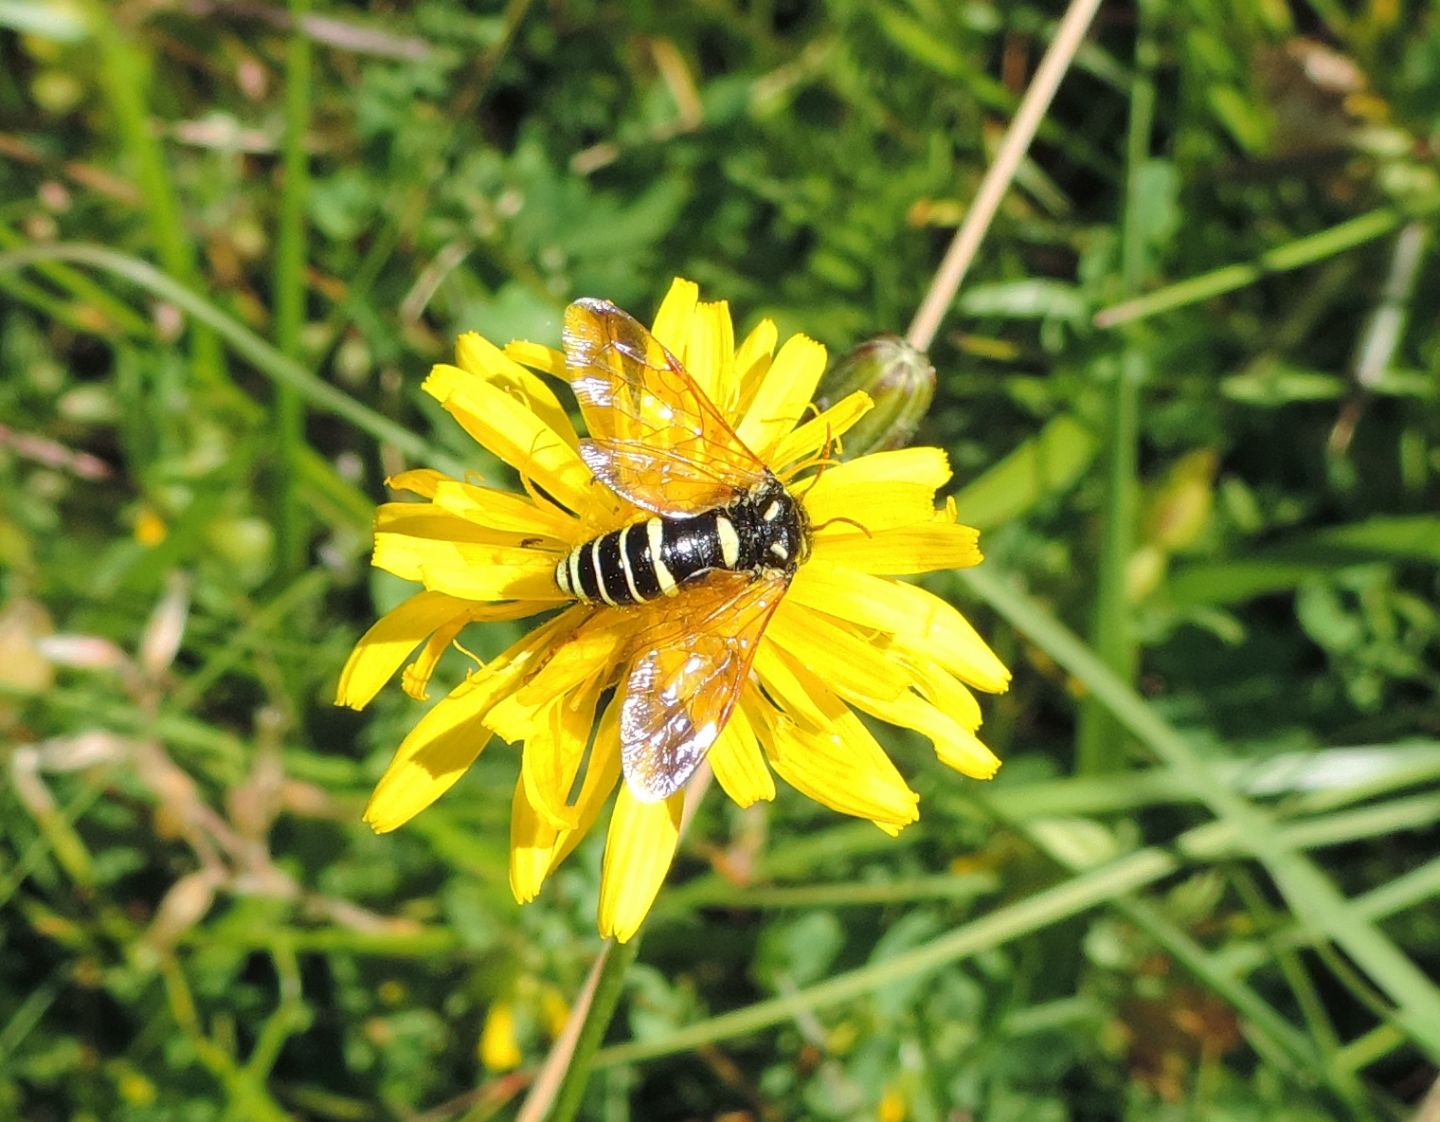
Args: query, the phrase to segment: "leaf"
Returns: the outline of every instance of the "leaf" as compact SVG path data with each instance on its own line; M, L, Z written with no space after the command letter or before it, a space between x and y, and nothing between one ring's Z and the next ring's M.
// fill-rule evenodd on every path
M969 525L986 530L1015 519L1042 500L1068 490L1093 460L1099 443L1091 431L1068 414L1051 420L1040 433L1020 445L1003 459L955 495L961 519Z
M1173 601L1181 607L1232 603L1267 594L1292 590L1306 580L1362 563L1416 561L1440 564L1440 517L1425 515L1379 517L1294 536L1282 542L1253 552L1248 557L1191 563L1178 569L1166 585Z

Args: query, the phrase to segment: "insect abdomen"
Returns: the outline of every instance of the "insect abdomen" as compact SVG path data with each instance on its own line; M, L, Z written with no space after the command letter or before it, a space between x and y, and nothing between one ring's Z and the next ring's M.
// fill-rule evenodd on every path
M675 594L687 581L711 570L748 571L758 574L767 569L794 572L806 550L806 535L803 512L776 480L724 506L686 518L655 517L609 532L575 547L556 565L555 578L560 591L579 599L615 605L631 605Z
M739 556L725 547L725 537L735 538L734 527L722 512L714 511L686 519L651 518L600 536L576 547L556 565L556 582L562 591L586 601L598 601L613 605L629 605L675 594L682 583L701 572L727 567L727 557L733 563Z

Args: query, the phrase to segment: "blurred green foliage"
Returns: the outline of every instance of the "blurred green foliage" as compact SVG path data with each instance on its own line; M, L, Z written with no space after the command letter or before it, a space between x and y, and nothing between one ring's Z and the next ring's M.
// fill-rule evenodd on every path
M396 835L377 838L358 822L365 795L419 708L392 688L361 717L329 705L351 643L404 589L367 569L368 519L385 475L422 459L379 440L287 375L280 354L429 441L427 461L498 473L418 391L460 330L555 343L565 302L597 294L646 317L675 274L731 301L744 328L766 314L843 352L875 333L903 331L1061 12L1057 4L901 0L672 5L571 0L467 9L438 0L372 6L0 2L0 1064L0 1117L49 1120L469 1119L509 1116L594 956L600 838L585 843L534 905L517 908L505 880L513 755L492 748L451 795ZM1226 813L1114 725L1076 762L1077 713L1100 705L1042 641L967 603L1017 673L1011 694L987 702L986 738L1008 762L994 784L960 783L906 738L888 738L924 801L925 818L895 842L792 795L746 813L709 799L659 903L582 1111L585 1118L1398 1119L1426 1093L1440 1055L1435 995L1414 993L1419 1019L1391 1015L1402 995L1334 948L1349 937L1433 978L1440 971L1436 811L1440 811L1440 269L1432 242L1440 200L1440 24L1431 5L1146 0L1101 10L931 355L937 399L916 440L942 444L955 463L961 514L984 529L988 573L1018 582L1078 632L1119 628L1097 646L1173 728L1216 782L1254 804L1352 902L1320 929L1294 916ZM208 328L132 269L5 254L93 242L157 266L207 310ZM286 136L300 136L309 180L281 173ZM510 638L495 625L463 640L484 656ZM287 300L303 312L293 339L276 322Z

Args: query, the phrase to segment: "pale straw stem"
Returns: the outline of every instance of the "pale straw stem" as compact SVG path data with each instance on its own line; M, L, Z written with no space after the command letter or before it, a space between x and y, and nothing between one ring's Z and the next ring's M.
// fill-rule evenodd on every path
M1072 0L1003 140L907 332L907 342L922 352L929 348L1000 203L1100 5L1101 0Z

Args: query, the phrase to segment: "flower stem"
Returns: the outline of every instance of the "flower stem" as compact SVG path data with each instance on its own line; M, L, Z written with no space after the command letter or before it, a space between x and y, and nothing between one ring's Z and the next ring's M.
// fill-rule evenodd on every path
M906 334L907 341L918 350L927 352L1002 199L1100 4L1100 0L1072 0L998 150Z
M570 1122L578 1110L598 1050L616 1008L628 969L636 959L643 927L626 942L607 940L574 1004L564 1030L553 1045L515 1122ZM682 838L688 830L714 776L708 764L703 762L691 779L686 792L679 832Z
M555 1098L548 1122L568 1122L575 1117L593 1066L592 1062L616 1009L628 970L638 954L640 937L638 933L627 942L612 944L597 978L589 1011L581 1026L574 1050Z
M516 1122L569 1122L577 1113L592 1067L592 1061L616 1008L627 971L638 953L639 935L621 944L612 939L606 941L575 1001L564 1029L553 1045L516 1117Z

